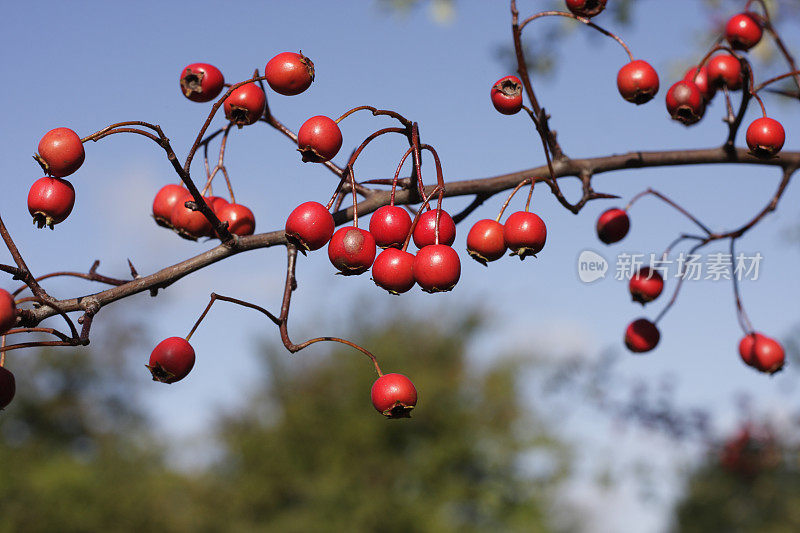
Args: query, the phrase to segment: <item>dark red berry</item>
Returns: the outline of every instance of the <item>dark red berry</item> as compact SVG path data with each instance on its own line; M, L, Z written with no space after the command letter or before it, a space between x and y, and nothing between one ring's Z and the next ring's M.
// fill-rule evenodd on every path
M293 210L287 219L285 227L285 232L287 239L295 244L300 250L311 251L319 249L326 245L330 240L334 232L335 224L332 216L326 207L317 202L311 201L302 204Z
M156 195L153 202L153 215L157 223L164 227L172 228L171 216L175 205L192 199L191 193L185 187L175 184L168 184L161 188Z
M522 260L528 256L535 256L544 247L546 240L547 232L545 224L539 216L533 213L525 211L520 211L514 213L508 217L504 226L504 238L506 247L511 251L511 255L516 255Z
M496 110L503 114L509 115L516 114L522 108L523 102L522 96L523 86L520 80L515 76L507 76L497 81L492 87L490 92L491 100Z
M762 372L772 374L781 370L785 363L785 353L781 345L772 338L757 332L754 332L742 338L739 345L739 352L742 359L745 363L757 369Z
M661 294L664 286L664 281L662 276L658 271L648 267L642 267L632 276L629 282L629 290L634 301L644 304L654 300Z
M45 176L34 182L29 191L27 202L29 211L33 218L34 224L41 228L48 225L52 230L54 225L64 221L72 211L75 199L74 187L66 180Z
M392 205L387 205L381 207L374 212L370 219L369 230L376 242L377 246L382 248L395 247L402 247L409 232L412 222L410 215L404 208Z
M371 397L372 403L376 410L389 418L406 418L410 417L410 413L417 403L417 391L410 379L401 374L393 373L389 374L385 374L377 379L374 383L371 389Z
M728 90L737 90L741 89L743 81L742 70L740 61L735 57L729 54L721 54L713 57L709 60L707 69L709 81L717 87L727 86Z
M785 141L785 132L783 127L780 122L768 117L762 117L753 121L749 126L746 133L746 141L750 150L756 157L763 158L768 158L772 157L782 149Z
M617 78L617 84L619 92L624 99L635 104L640 105L649 101L657 94L659 87L659 79L656 71L648 62L641 60L635 60L626 64L619 70Z
M241 204L232 203L228 203L219 208L215 213L221 222L228 222L228 228L231 233L240 236L253 235L255 228L255 222L254 215L250 209Z
M413 273L414 255L405 251L395 248L388 248L379 253L372 266L372 279L378 286L393 294L399 294L404 293L411 289L415 283L415 279Z
M186 201L192 201L191 197L184 201L176 203L171 214L170 219L173 228L178 232L180 236L190 240L195 240L201 237L210 236L212 233L212 228L210 223L202 212L198 211L194 211L185 206Z
M328 247L328 254L331 262L343 275L356 275L364 273L371 267L376 255L376 247L374 239L368 231L351 226L346 226L336 231L330 240Z
M325 162L335 157L342 145L342 135L337 123L328 117L319 115L305 121L298 132L298 148L304 162Z
M196 102L207 102L217 97L222 91L224 87L224 78L221 72L217 68L212 65L203 63L195 63L185 67L181 73L179 80L181 89L185 97Z
M674 84L668 91L666 97L666 107L671 117L687 126L694 124L701 120L705 110L705 102L703 94L699 87L694 82L683 80Z
M0 410L1 410L8 406L13 399L15 395L16 388L14 374L4 367L0 367Z
M223 207L230 204L225 198L215 196L209 196L204 198L207 204L215 214L219 217L219 210Z
M606 6L607 0L566 0L566 7L574 14L582 17L589 18L595 16L604 10Z
M622 240L628 233L630 226L630 221L626 211L618 208L612 208L602 213L598 219L596 226L597 233L600 240L606 244L611 244Z
M148 366L154 381L159 381L165 383L174 383L186 377L193 367L195 362L195 353L188 341L179 337L170 337L160 342L151 353Z
M420 215L413 233L413 239L416 247L419 249L436 243L436 219L438 210L434 209L425 212ZM439 218L439 244L443 244L449 246L453 244L456 234L456 227L452 218L445 210L441 210Z
M632 322L627 328L625 335L625 344L630 351L637 353L647 352L655 348L660 339L660 334L657 328L653 323L646 319L641 318Z
M272 89L280 94L290 96L302 93L310 86L314 79L314 64L310 59L301 54L290 52L284 52L276 55L267 63L264 73L266 80Z
M683 79L694 83L702 93L706 103L712 99L716 92L716 86L710 82L707 68L704 66L699 67L695 66L688 69L685 74Z
M0 334L4 333L10 329L15 325L17 315L15 301L13 295L4 289L0 289Z
M504 236L504 226L495 220L491 219L484 219L476 222L469 231L467 238L467 249L470 256L477 261L487 267L488 262L497 260L503 256L506 250L506 246Z
M737 14L730 18L726 25L725 32L725 36L733 49L748 50L756 45L761 40L763 32L761 18L759 15L751 12L746 12Z
M71 129L63 127L58 127L46 133L39 142L38 149L39 160L43 162L47 173L55 177L65 177L75 172L84 162L85 154L84 148L78 135Z
M252 124L259 120L264 113L266 102L266 98L264 92L259 86L254 83L248 83L237 88L225 99L224 106L225 116L233 123L240 127L246 125Z
M422 247L416 254L413 266L413 274L416 281L423 291L431 293L449 291L453 289L460 278L461 265L457 252L448 245L434 244Z

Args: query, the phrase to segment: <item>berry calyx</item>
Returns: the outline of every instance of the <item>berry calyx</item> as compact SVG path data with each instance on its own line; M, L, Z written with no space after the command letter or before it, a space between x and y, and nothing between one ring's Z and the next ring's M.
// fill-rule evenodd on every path
M426 246L435 244L436 240L436 223L437 209L432 209L421 214L418 219L413 234L413 238L416 248L421 249ZM449 246L453 244L456 234L456 228L455 223L450 215L445 210L441 210L439 218L439 244L443 244Z
M703 93L697 85L691 81L682 80L674 84L668 91L666 97L666 106L671 118L687 126L697 123L703 116L705 109L705 102Z
M195 362L195 353L193 347L184 339L180 337L170 337L160 342L151 353L147 367L150 371L154 381L166 383L174 383L186 377L193 367Z
M85 157L85 151L80 139L74 131L65 127L60 127L49 131L42 138L39 143L37 160L44 165L46 173L55 177L65 177L75 172L83 164Z
M696 66L688 69L685 74L683 80L694 83L702 93L706 103L712 99L716 92L716 86L712 83L710 83L707 67L703 66L698 67Z
M404 243L412 224L411 218L408 212L402 207L391 205L387 205L381 207L374 212L370 218L369 229L379 247L384 248L393 247L397 248L401 247Z
M456 251L448 245L440 244L433 244L421 248L416 254L413 266L413 273L415 280L422 290L429 293L444 292L452 290L460 278L461 267L460 260Z
M566 7L574 14L582 17L589 18L595 16L604 10L606 6L607 0L566 0Z
M725 37L733 49L748 50L756 45L761 40L763 33L761 18L758 14L750 12L746 12L737 14L730 18L725 27Z
M632 276L629 282L629 290L634 301L641 303L643 305L654 300L663 292L664 282L662 275L656 270L649 267L642 267Z
M3 334L14 326L16 322L17 314L15 302L13 295L4 289L0 289L0 334Z
M29 212L33 218L33 223L39 228L47 226L54 230L53 226L65 220L73 209L75 198L74 188L67 180L46 176L34 182L29 191L27 201Z
M730 90L737 90L741 89L743 82L742 69L740 61L734 56L729 54L720 54L714 56L709 60L707 69L708 77L711 83L718 87L726 86Z
M190 100L197 102L207 102L212 100L219 95L224 87L224 78L220 70L212 65L204 63L193 63L184 68L179 79L180 86L184 96Z
M264 113L266 102L266 97L263 90L259 86L254 83L248 83L237 88L225 99L224 106L224 110L226 118L239 127L252 124L258 121Z
M504 238L506 247L511 251L511 255L516 255L522 260L529 256L535 257L538 252L544 247L546 240L547 232L545 224L539 216L533 213L525 211L520 211L514 213L508 217L504 226Z
M0 367L0 411L10 404L15 395L16 387L14 374L4 367Z
M371 390L371 401L376 410L388 418L409 418L410 414L417 402L417 391L410 379L401 374L391 373L379 377L373 384Z
M618 208L611 208L602 213L598 219L596 226L597 233L600 240L606 244L610 244L615 243L623 239L628 233L630 226L630 220L626 211Z
M302 93L310 86L314 79L314 63L308 58L301 54L290 52L285 52L275 55L266 65L264 74L269 85L274 91L282 95L291 96Z
M500 259L507 250L504 237L504 226L495 220L491 219L483 219L476 222L469 231L467 238L467 250L470 256L477 261L485 266L488 266L488 262Z
M742 359L746 364L755 368L762 372L772 374L781 370L785 363L785 353L781 344L772 338L757 332L753 332L742 338L739 344L739 353Z
M192 210L185 206L186 201L190 201L193 199L189 198L186 200L176 203L170 216L170 220L174 230L176 230L181 237L191 240L196 240L201 237L210 236L212 233L212 228L210 223L206 217L198 210Z
M286 221L285 232L287 239L298 247L302 251L312 251L322 248L330 241L335 229L335 224L332 216L326 207L317 202L309 201L300 205L292 211Z
M522 108L523 102L522 96L523 86L520 80L515 76L507 76L497 81L492 87L490 94L492 103L496 110L503 114L510 115L516 114Z
M337 123L328 117L320 115L309 118L304 122L298 132L298 148L304 162L325 162L335 157L342 145L343 141L341 131Z
M251 210L242 204L231 203L227 203L216 209L215 213L221 222L227 222L229 231L234 234L240 236L253 235L255 228L255 220L254 215Z
M154 218L157 224L163 227L167 227L171 229L173 225L171 221L172 212L176 204L181 203L192 199L191 193L184 187L176 184L168 184L161 188L155 196L152 209Z
M376 258L372 267L372 280L380 287L395 295L407 292L415 285L415 279L413 273L413 267L415 259L414 255L408 252L395 248L385 248Z
M783 147L785 140L785 132L783 127L780 122L768 117L762 117L754 120L748 127L746 134L746 141L751 152L754 156L764 159L775 156Z
M618 91L625 100L640 105L649 101L657 94L659 87L659 79L656 71L648 62L641 60L635 60L626 64L618 71L617 80Z
M333 235L328 245L328 253L331 263L344 275L358 275L364 273L371 267L376 255L376 247L374 239L368 231L351 226L338 229Z
M656 326L651 321L641 318L630 323L626 330L624 342L627 348L634 353L640 353L647 352L655 348L660 339L660 334Z

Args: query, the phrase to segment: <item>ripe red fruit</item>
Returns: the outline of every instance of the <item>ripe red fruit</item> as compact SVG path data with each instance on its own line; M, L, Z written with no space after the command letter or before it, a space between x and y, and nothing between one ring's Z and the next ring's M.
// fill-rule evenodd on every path
M259 86L254 83L248 83L237 88L225 99L224 106L225 116L232 122L240 127L254 123L258 121L264 113L266 102L266 97L263 90Z
M155 196L152 209L155 220L160 226L172 228L171 215L175 205L192 199L191 194L185 187L175 184L168 184L161 188Z
M412 224L411 218L407 211L402 207L390 205L386 205L381 207L374 212L370 219L369 230L376 242L377 246L382 248L395 247L402 247Z
M757 44L761 40L763 32L761 18L758 14L750 12L746 12L737 14L730 18L726 25L725 32L725 36L733 49L748 50Z
M470 256L477 261L485 266L490 261L494 261L502 257L506 250L506 246L504 236L504 226L495 220L491 219L484 219L476 222L469 231L467 238L467 249Z
M545 224L539 216L533 213L525 211L520 211L514 213L508 217L504 226L504 236L505 244L511 252L511 255L516 255L522 260L528 256L535 256L544 247L546 240L547 232Z
M335 157L342 145L342 135L337 123L326 116L319 115L310 118L304 122L298 132L298 148L304 162L325 162Z
M717 87L727 86L728 90L737 90L741 89L743 81L741 63L737 58L729 54L721 54L713 57L709 60L707 69L709 81Z
M453 289L460 278L461 265L457 252L448 245L434 244L421 248L416 255L413 266L413 274L416 281L423 291L431 293L449 291Z
M75 194L72 184L66 180L45 176L34 182L29 191L27 200L29 212L33 217L33 221L40 229L46 225L53 229L54 224L58 224L66 219L74 208Z
M783 368L785 361L785 354L781 345L772 338L757 332L754 332L741 339L739 346L739 352L742 359L745 363L763 372L772 374L779 371Z
M429 245L435 244L436 238L436 234L435 230L437 211L435 208L420 215L413 233L413 239L416 246L419 249ZM449 246L453 244L456 234L456 227L452 218L445 210L441 210L439 218L439 244L443 244Z
M611 244L622 240L628 233L630 226L630 221L626 211L618 208L613 208L607 210L601 214L597 221L596 228L599 239L606 244Z
M215 214L219 217L219 210L223 207L230 204L227 200L221 197L215 196L209 196L204 198L207 204Z
M173 227L181 237L191 240L195 240L200 237L209 236L212 234L212 228L210 223L200 211L193 211L185 206L186 201L190 201L191 197L181 202L176 203L170 216L170 220Z
M251 210L242 204L231 203L227 203L219 208L215 213L221 222L228 222L228 228L231 233L240 236L253 235L255 228L255 222L254 215Z
M338 229L333 235L328 246L328 253L331 263L344 275L355 275L362 274L370 268L375 258L376 252L376 247L374 239L368 231L351 226Z
M700 90L706 102L708 102L712 99L716 92L716 86L710 82L707 68L704 66L699 67L699 73L697 65L694 67L690 67L686 72L683 79L686 81L693 82Z
M503 114L510 115L516 114L522 108L523 102L522 96L523 86L520 80L515 76L507 76L497 81L492 87L490 92L491 100L496 110Z
M193 63L184 68L179 79L181 89L185 97L196 102L207 102L214 99L221 93L224 86L224 78L221 72L217 68L212 65L203 63Z
M0 410L1 410L8 406L13 399L15 395L16 388L14 374L4 367L0 367Z
M385 374L377 379L374 383L371 389L371 397L372 403L376 410L389 418L406 418L410 417L410 413L417 403L417 392L412 382L405 375L394 373L389 374Z
M657 94L659 87L659 79L656 71L650 64L642 60L635 60L626 64L619 70L617 78L617 84L619 92L624 99L635 104L640 105L649 101Z
M607 0L566 0L566 7L574 14L586 18L590 18L602 12L606 6Z
M768 117L762 117L753 121L749 126L746 133L746 141L752 154L760 158L768 158L772 157L782 149L785 141L785 132L780 122Z
M17 315L15 301L13 295L3 289L0 289L0 334L4 333L10 329L15 325Z
M646 267L642 267L632 276L629 282L629 289L634 301L644 304L654 300L661 294L664 286L664 281L662 275L656 270Z
M657 328L653 323L646 319L641 318L630 323L626 330L624 341L628 349L635 353L640 353L649 351L655 348L660 339L660 334Z
M372 279L378 286L393 294L399 294L407 292L414 286L415 280L413 273L414 255L405 251L395 248L388 248L379 253L372 266Z
M195 352L189 342L179 337L170 337L160 342L151 353L148 366L154 381L159 381L165 383L174 383L186 377L193 367L195 362Z
M666 107L671 117L687 126L697 123L703 116L705 109L704 95L698 86L694 82L683 80L674 84L668 91L666 97Z
M317 202L311 201L300 205L292 211L287 219L285 227L285 233L288 240L293 243L302 251L313 251L321 248L329 242L334 232L335 224L332 216L326 207Z
M49 131L41 139L38 146L39 160L45 163L47 173L55 177L65 177L75 172L83 164L85 157L84 147L79 137L72 129L60 127Z
M310 86L314 79L314 65L312 61L301 54L290 52L284 52L276 55L266 64L264 74L270 87L279 94L290 96L300 94Z

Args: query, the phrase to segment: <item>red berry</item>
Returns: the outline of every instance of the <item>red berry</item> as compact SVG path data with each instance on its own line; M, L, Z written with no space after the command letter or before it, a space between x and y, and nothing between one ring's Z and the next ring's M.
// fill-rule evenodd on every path
M171 218L173 209L175 205L192 199L191 193L185 187L175 184L168 184L161 188L156 195L153 202L153 215L157 223L164 227L172 228Z
M405 251L394 248L388 248L379 253L372 266L372 279L378 286L393 294L399 294L404 293L411 289L415 283L415 279L413 273L414 255Z
M0 367L0 410L1 410L8 406L13 399L15 395L16 388L14 374L4 367Z
M676 83L668 90L666 97L666 107L671 117L687 126L694 124L701 120L705 110L705 103L703 94L699 87L694 83L690 81L683 80Z
M635 60L626 64L619 70L617 78L617 84L619 92L624 99L638 105L643 104L651 100L657 94L659 87L659 79L656 71L650 64L642 60Z
M13 295L3 289L0 289L0 334L4 333L10 329L15 325L17 315L15 301Z
M693 82L700 90L706 102L708 102L712 99L716 92L716 86L710 82L707 68L704 66L699 67L695 66L688 69L685 74L683 80L686 81Z
M785 354L781 344L769 337L760 333L754 332L741 339L739 346L739 352L742 359L745 363L763 372L772 374L779 371L783 368L785 361Z
M763 158L768 158L772 157L782 149L785 141L785 132L780 122L768 117L764 117L754 120L749 126L746 133L746 141L750 150L756 157Z
M148 366L154 381L159 381L165 383L174 383L186 377L193 367L195 362L195 352L189 342L179 337L170 337L160 342L151 353Z
M40 160L45 163L47 173L55 177L65 177L75 172L83 164L85 157L84 147L79 137L73 130L63 127L58 127L46 133L39 142L38 149Z
M743 81L742 70L740 61L735 57L729 54L721 54L713 57L709 60L707 69L709 81L717 87L727 86L728 90L737 90L741 89Z
M654 300L661 294L664 286L664 282L663 278L659 272L649 267L642 267L631 278L629 282L629 289L634 301L644 304Z
M217 216L219 219L219 210L225 206L230 204L225 198L216 196L209 196L205 198L206 203Z
M40 229L46 225L53 229L54 224L58 224L66 219L74 208L75 194L72 184L66 180L45 176L34 182L29 192L27 200L29 212L33 217L33 221Z
M185 97L196 102L207 102L214 99L221 93L224 86L224 78L221 72L217 68L212 65L203 63L195 63L185 67L181 73L179 80L181 89Z
M615 243L623 239L628 233L630 226L630 221L626 211L618 208L612 208L602 213L598 219L596 226L597 233L600 240L606 244L610 244Z
M171 223L174 229L178 232L180 236L191 240L195 240L201 237L212 235L212 228L210 223L204 215L199 211L194 211L185 206L186 201L192 201L191 197L174 205L170 218Z
M266 80L272 89L280 94L290 96L302 93L309 87L314 79L314 65L312 61L301 54L290 52L284 52L276 55L267 63L264 73Z
M745 12L734 15L727 23L725 30L725 36L733 49L748 50L757 44L761 40L763 32L760 15L750 12Z
M338 229L333 235L328 246L328 254L331 262L343 275L355 275L362 274L370 268L375 258L376 252L376 247L374 239L368 231L351 226Z
M220 208L215 213L221 222L228 222L228 228L231 233L240 236L253 235L255 228L255 221L254 216L251 210L242 204L228 203Z
M434 209L425 212L420 215L413 233L413 239L416 246L419 249L436 243L436 218L438 210ZM441 210L439 218L439 244L443 244L449 246L453 244L456 234L456 228L455 223L452 218L445 210Z
M523 86L520 80L515 76L507 76L497 81L492 87L490 92L491 100L496 110L503 114L510 115L516 114L522 108L523 102L522 96Z
M412 382L405 375L394 373L380 376L374 383L371 389L371 397L372 403L376 410L389 418L406 418L410 417L410 413L417 403L417 392Z
M386 205L381 207L374 212L370 219L369 230L375 239L377 245L382 248L395 247L402 247L412 224L411 218L407 211L402 207L390 205Z
M304 162L325 162L335 157L342 145L342 135L337 123L328 117L319 115L305 121L298 132L298 148Z
M326 207L317 202L311 201L302 204L293 210L287 219L285 227L285 233L288 240L293 243L302 251L311 251L319 249L326 245L330 240L335 228L333 217Z
M606 6L607 0L566 0L566 7L574 14L582 17L589 18L595 16L604 10Z
M506 246L504 238L504 226L495 220L491 219L483 219L475 223L470 230L467 237L467 249L470 256L477 261L487 267L488 262L497 260L503 256L506 250Z
M511 255L516 255L522 260L528 256L535 256L544 247L546 240L547 232L545 224L539 216L533 213L525 211L520 211L514 213L508 217L504 226L504 236L505 244L511 252Z
M627 328L625 335L625 344L630 351L637 353L647 352L655 348L660 339L660 334L657 328L653 323L646 319L641 318L632 322Z
M455 286L460 278L461 265L457 252L449 246L441 244L435 244L422 247L416 254L413 266L413 274L416 281L423 291L431 293L451 291Z
M266 103L266 98L264 92L259 86L254 83L248 83L237 88L225 99L224 106L225 115L228 119L239 127L255 123L260 119L264 112Z

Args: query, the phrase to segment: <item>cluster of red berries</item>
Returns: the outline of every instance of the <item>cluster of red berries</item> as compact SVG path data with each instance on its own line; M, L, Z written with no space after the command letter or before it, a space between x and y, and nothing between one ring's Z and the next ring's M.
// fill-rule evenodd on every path
M17 311L15 301L13 295L0 288L0 334L4 334L15 325L17 317ZM7 368L0 366L0 410L4 409L13 399L16 390L15 377Z
M467 238L467 249L470 256L483 265L501 258L507 250L522 260L529 256L534 256L543 249L546 241L547 231L544 221L537 214L527 211L519 211L510 215L504 224L492 219L483 219L476 222L469 231Z
M207 218L198 210L194 210L186 206L193 203L193 198L190 192L185 187L175 184L168 184L160 189L154 199L152 210L154 219L159 225L173 230L186 239L195 240L202 237L214 237L214 231ZM251 235L255 232L255 220L254 215L248 207L234 202L229 202L223 198L216 196L206 196L205 201L221 222L228 224L228 230L232 233L240 236Z
M29 192L27 201L29 211L33 218L33 222L40 228L47 226L53 229L54 225L64 221L72 211L75 200L75 192L71 183L63 178L76 172L84 162L85 154L82 141L72 129L60 127L47 132L39 142L38 153L35 157L48 174L34 182Z

